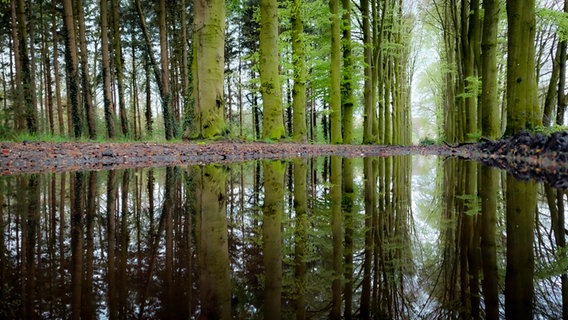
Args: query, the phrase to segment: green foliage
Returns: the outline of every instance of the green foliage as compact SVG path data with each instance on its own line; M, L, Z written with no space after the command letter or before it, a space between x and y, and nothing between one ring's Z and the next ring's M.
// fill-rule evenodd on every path
M420 139L419 144L422 145L434 145L438 142L436 140L430 137L424 137Z
M542 265L535 273L535 276L540 279L544 279L564 274L568 268L568 247L561 247L556 250L554 255L555 259L547 264Z
M546 135L550 135L557 132L564 131L568 131L568 127L564 126L556 125L557 124L550 126L547 127L543 126L538 126L534 128L534 131L538 133L541 133Z
M547 8L537 8L536 11L536 15L539 20L538 26L542 29L546 28L548 26L552 26L561 40L568 40L568 13Z
M461 93L456 96L459 98L474 98L480 95L481 91L481 84L482 86L481 78L477 76L470 76L465 79L466 84L465 88L465 92Z

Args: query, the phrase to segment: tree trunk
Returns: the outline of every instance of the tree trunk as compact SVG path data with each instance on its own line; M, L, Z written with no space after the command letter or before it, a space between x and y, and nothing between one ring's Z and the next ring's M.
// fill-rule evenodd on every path
M343 143L348 144L352 144L353 134L353 111L354 105L353 88L352 84L353 80L353 62L351 36L351 0L342 0L343 15L342 18L342 27L343 33L342 37L343 65L341 92L342 127Z
M95 112L93 104L90 83L89 79L90 75L89 70L87 46L84 14L83 9L84 11L82 0L75 0L74 9L77 13L78 21L80 56L81 73L82 97L82 101L86 115L87 125L90 140L91 139L96 139L96 133Z
M303 0L293 0L291 17L292 31L292 62L294 66L294 82L292 91L293 101L293 140L306 142L307 138L306 119L305 113L306 107L306 78L305 55L304 32L302 12Z
M74 17L73 0L63 0L63 18L65 29L65 57L67 78L68 96L67 101L71 115L70 116L74 138L78 138L82 135L83 117L79 105L80 100L78 66L78 57L76 39L76 25Z
M506 89L507 111L507 122L506 135L512 135L527 129L532 129L541 124L542 117L539 114L539 108L537 100L537 87L535 69L535 48L534 41L536 24L535 21L535 0L529 0L521 2L514 0L507 0L508 35L507 58L507 84Z
M264 139L278 140L285 137L285 133L282 114L282 105L281 90L279 78L279 69L278 18L277 11L278 5L277 0L260 0L260 82L261 80L260 89L263 101L263 122L262 135Z
M497 31L499 19L499 3L495 0L483 0L484 17L483 26L481 64L482 91L481 100L481 119L482 135L489 138L494 139L500 136L499 120L500 116L498 98L497 67L497 59L496 55L497 49Z
M331 47L330 70L330 108L330 119L331 131L330 142L333 144L342 144L342 135L341 96L341 50L340 29L339 0L329 0L331 27Z
M107 0L100 0L100 13L101 35L102 66L104 85L103 89L104 103L104 111L107 133L108 138L113 139L116 137L115 120L113 100L111 89L111 81L110 58L109 51L108 28L108 19Z
M162 111L164 120L165 138L168 140L174 139L175 135L174 125L175 127L171 105L171 95L169 81L170 81L169 74L169 56L167 42L166 6L166 0L160 0L158 6L159 33L160 43L160 62L161 72L160 74L162 106Z
M26 16L26 5L24 0L17 0L18 39L20 64L21 68L21 83L18 83L21 89L19 89L23 97L25 122L28 130L32 135L38 133L38 117L35 102L35 85L33 81L32 68L32 62L30 58L30 51L28 45L28 24Z
M225 12L225 2L221 0L206 1L196 0L194 7L195 11L194 24L194 35L193 48L194 52L193 67L193 74L195 106L195 115L198 137L208 139L221 136L227 133L224 116L224 109L225 103L223 94L224 70Z
M369 11L369 0L361 0L360 5L361 8L363 41L364 45L363 53L364 65L364 90L363 88L364 110L363 115L364 123L363 144L370 144L375 142L375 138L373 136L372 125L374 114L374 110L372 102L372 92L373 88L372 79L372 72L371 68L372 62L371 33Z
M126 110L124 82L124 64L122 56L122 50L120 32L120 20L119 12L120 14L119 1L117 0L111 0L112 19L112 23L111 27L113 32L113 36L112 41L113 41L115 64L116 78L118 90L119 114L122 134L126 137L128 137L129 133L128 119Z

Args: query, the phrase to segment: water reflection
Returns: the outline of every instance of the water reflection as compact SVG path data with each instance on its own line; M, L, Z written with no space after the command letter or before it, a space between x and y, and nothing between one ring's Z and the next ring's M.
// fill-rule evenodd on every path
M470 162L403 156L391 158L343 159L339 157L243 163L227 167L218 165L0 177L0 308L0 318L112 318L290 319L345 319L484 318L558 318L568 315L568 292L565 208L566 192L530 182L521 182L505 173Z

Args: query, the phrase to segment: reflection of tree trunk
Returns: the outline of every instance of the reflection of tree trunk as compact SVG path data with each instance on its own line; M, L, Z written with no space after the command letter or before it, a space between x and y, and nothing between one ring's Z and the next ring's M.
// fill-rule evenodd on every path
M173 215L174 197L176 181L176 168L172 167L167 167L166 172L165 193L163 207L163 215L165 223L165 266L163 284L163 297L162 301L164 313L161 315L165 318L172 318L174 314L174 311L172 307L172 300L173 296L172 292L173 284Z
M110 319L117 319L116 290L115 255L116 255L115 248L116 235L115 226L116 201L117 197L117 182L116 171L113 170L108 172L107 189L107 203L106 207L107 211L107 241L108 245L107 262L107 275L108 289L107 296L108 300L109 316Z
M331 219L333 258L332 265L333 265L332 288L332 301L330 317L332 319L341 319L341 286L343 274L343 236L342 205L342 159L338 156L331 156L331 189L330 193L331 199Z
M469 197L466 203L464 221L465 228L462 231L465 241L466 246L461 249L467 251L467 271L469 292L470 314L473 319L479 319L479 309L480 305L479 290L479 271L480 265L479 256L480 252L479 241L479 231L477 217L478 209L477 200L477 165L474 161L464 162L465 167L465 194Z
M22 203L22 213L25 213L25 220L22 225L22 251L25 259L22 265L23 269L22 275L23 281L23 310L22 318L36 318L34 307L35 309L36 281L36 266L34 261L36 249L37 241L36 237L39 220L39 206L40 202L39 185L39 175L33 175L28 178L21 178L21 183L20 190L25 190L27 194L26 201Z
M497 258L496 247L497 203L498 185L499 173L496 169L485 166L481 166L481 183L478 187L481 204L481 257L483 273L483 280L482 284L484 296L486 319L499 319L498 278Z
M373 168L373 162L371 158L364 158L364 179L365 189L364 193L365 203L365 242L363 262L363 273L362 288L360 306L360 317L363 319L368 319L370 315L371 274L371 268L373 240L371 224L374 211L375 197L375 176Z
M343 160L343 206L342 206L345 218L344 253L345 264L344 275L345 279L344 294L345 305L344 314L344 319L348 320L352 318L353 310L352 311L353 289L353 242L354 224L353 219L354 211L354 194L353 171L353 159L345 158Z
M561 259L565 259L565 248L566 244L565 233L566 235L565 226L565 221L564 198L565 191L555 190L551 187L545 184L545 191L551 216L552 228L554 235L556 246L557 246L555 252L562 255ZM568 274L563 272L560 276L561 280L562 302L562 307L563 319L568 319Z
M196 206L199 243L198 248L198 254L200 277L201 316L205 319L231 319L231 284L229 266L228 243L227 232L225 184L226 176L225 170L221 167L213 165L208 165L200 168L200 172L196 178L197 201Z
M128 206L128 202L130 175L130 170L125 170L122 177L121 194L121 211L120 234L119 238L120 244L120 251L118 257L118 267L117 271L118 279L117 283L118 287L117 297L118 317L120 319L124 319L128 310L127 301L127 268L128 246L129 237Z
M265 318L279 318L281 314L282 269L282 260L281 243L282 239L281 230L281 225L284 203L284 181L285 165L280 161L268 161L263 162L264 184L265 195L263 209L262 240L263 238L263 259L265 270L264 312Z
M505 286L505 305L506 317L509 319L532 319L534 291L533 281L534 269L534 252L533 248L534 232L534 224L536 204L536 185L534 181L528 182L522 182L509 174L507 175L506 198L507 260Z
M83 300L82 298L83 307L81 311L81 319L94 319L96 314L95 311L93 282L94 242L94 220L96 209L97 187L97 173L94 171L89 173L87 201L85 216L85 251L85 277L83 291Z
M72 205L71 210L71 244L72 260L71 283L72 290L71 317L73 319L80 319L81 317L80 311L82 306L81 304L83 264L83 223L82 218L84 211L84 204L83 200L84 190L84 172L74 172Z
M294 263L295 265L294 284L295 286L294 291L296 299L296 319L306 319L305 289L306 273L306 258L307 232L309 223L307 213L307 201L306 176L307 172L306 161L303 159L294 159L294 193L295 227L294 237L295 241Z

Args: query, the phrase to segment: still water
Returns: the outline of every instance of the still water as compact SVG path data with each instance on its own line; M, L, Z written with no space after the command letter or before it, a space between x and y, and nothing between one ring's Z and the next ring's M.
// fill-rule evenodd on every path
M227 166L218 165L23 175L0 177L0 318L167 319L391 319L562 318L568 307L568 292L565 209L567 193L533 182L521 182L503 172L455 159L402 156L387 158L344 159L336 157L240 163Z

